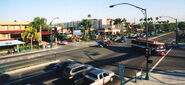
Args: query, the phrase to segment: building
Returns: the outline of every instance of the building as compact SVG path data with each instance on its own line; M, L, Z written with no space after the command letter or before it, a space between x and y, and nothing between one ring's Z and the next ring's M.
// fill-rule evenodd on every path
M111 28L116 27L112 24L115 22L111 19L87 19L93 24L92 27L90 29L96 30L100 28ZM64 29L71 29L69 30L74 29L79 30L80 29L84 29L84 27L80 26L77 25L81 22L79 21L72 21L70 22L63 23L59 23L58 22L57 27L61 27L63 24L64 26L63 25Z
M100 28L98 29L97 30L98 34L101 34L99 35L104 34L109 35L110 34L114 35L120 33L120 28Z
M13 40L20 40L21 38L21 33L25 31L25 30L29 25L30 22L0 22L0 41Z

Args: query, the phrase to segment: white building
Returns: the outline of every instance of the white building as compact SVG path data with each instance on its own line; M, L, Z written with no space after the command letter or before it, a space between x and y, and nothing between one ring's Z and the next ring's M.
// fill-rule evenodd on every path
M113 24L113 20L111 19L87 19L90 20L91 23L93 24L91 28L89 29L94 29L95 30L101 28L111 28L115 27ZM83 29L85 28L77 25L81 22L79 21L70 21L72 22L60 23L58 23L57 26L60 27L61 27L62 24L63 24L65 29L73 29L71 28L78 29Z

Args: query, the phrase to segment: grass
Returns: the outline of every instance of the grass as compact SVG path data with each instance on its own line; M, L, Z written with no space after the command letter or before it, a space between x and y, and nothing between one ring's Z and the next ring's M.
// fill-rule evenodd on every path
M177 42L179 43L185 43L185 39L182 39Z

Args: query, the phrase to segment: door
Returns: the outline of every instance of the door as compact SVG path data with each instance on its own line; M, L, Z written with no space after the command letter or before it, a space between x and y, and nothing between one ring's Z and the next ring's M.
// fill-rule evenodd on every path
M103 85L104 83L103 84L104 81L103 74L101 74L99 75L99 79L98 83L99 81L98 85Z

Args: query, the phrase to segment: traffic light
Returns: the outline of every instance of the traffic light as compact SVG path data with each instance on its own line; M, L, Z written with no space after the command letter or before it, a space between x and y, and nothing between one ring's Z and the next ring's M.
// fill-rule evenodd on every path
M145 51L145 57L149 57L151 54L151 49L150 48L146 48Z

